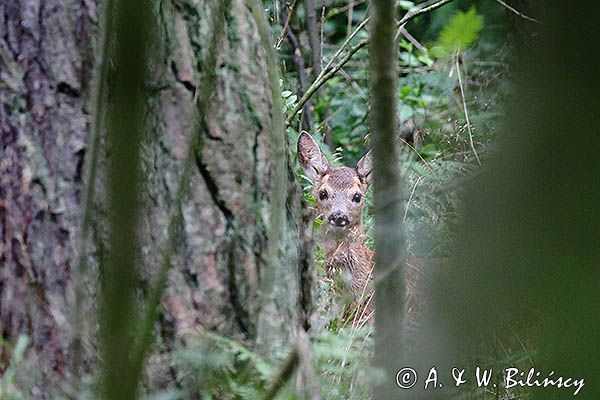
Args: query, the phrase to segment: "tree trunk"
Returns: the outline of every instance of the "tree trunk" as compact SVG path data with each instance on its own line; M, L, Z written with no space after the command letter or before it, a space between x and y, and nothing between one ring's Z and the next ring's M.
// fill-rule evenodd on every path
M310 274L305 271L309 254L302 246L300 223L300 198L289 156L287 160L287 187L273 187L273 131L271 127L271 99L264 51L253 19L243 0L232 0L225 19L224 35L219 40L216 74L216 89L199 132L194 132L195 98L207 92L199 86L200 78L211 67L204 64L217 0L171 0L156 4L158 28L150 57L146 121L148 126L142 149L142 220L140 228L140 281L153 281L166 243L169 218L180 171L191 134L203 135L188 198L181 206L184 222L182 238L172 264L160 319L161 348L150 358L154 374L147 375L149 387L169 384L167 353L188 328L203 328L253 343L257 333L259 276L267 264L270 207L274 192L285 192L286 208L274 285L276 329L274 346L281 346L306 320L310 304ZM60 383L69 377L73 294L72 269L81 208L81 167L86 155L85 138L90 122L86 107L89 82L94 65L93 48L97 26L96 6L92 1L22 0L0 4L0 125L1 129L0 180L0 327L3 340L12 343L20 333L29 336L31 341L23 371L41 371L27 376L27 395L37 398L56 398L61 393ZM103 240L99 238L89 256L92 267L103 254ZM95 214L98 237L102 237L103 212ZM96 347L95 335L88 333L84 339L88 349ZM9 347L2 347L2 366L10 359ZM98 190L97 207L102 210L106 194ZM86 332L96 332L96 320L89 318ZM87 351L88 366L93 373L94 351ZM96 287L96 272L86 277L90 287ZM111 161L101 156L100 164ZM93 297L86 306L93 309Z
M375 345L374 364L386 372L386 378L374 386L373 398L377 400L395 398L405 398L394 383L394 378L398 367L405 359L405 329L404 322L406 290L404 275L407 254L403 215L402 188L398 150L396 146L396 131L397 123L396 108L397 94L396 90L397 72L396 58L397 52L395 36L395 0L376 0L372 2L371 15L372 28L369 46L370 56L370 90L371 104L370 125L372 134L374 189L373 205L375 212L375 263L374 274L376 311L375 316Z
M88 122L86 95L90 80L92 44L96 10L93 2L53 0L21 0L0 2L0 335L0 369L8 363L12 345L20 333L29 336L30 343L24 368L30 370L27 396L48 397L47 386L55 387L68 376L68 364L71 333L68 328L73 297L72 274L74 241L78 225L81 184L81 168L85 150L84 145Z

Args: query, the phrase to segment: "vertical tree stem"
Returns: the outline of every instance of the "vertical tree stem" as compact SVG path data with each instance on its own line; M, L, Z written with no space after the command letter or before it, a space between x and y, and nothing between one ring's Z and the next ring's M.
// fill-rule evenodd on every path
M91 215L93 203L100 138L106 111L104 104L106 100L106 91L108 68L109 64L108 60L110 44L109 35L111 31L111 14L114 4L114 0L107 0L100 12L99 36L98 45L100 51L97 57L97 68L95 72L94 83L91 93L91 119L90 126L86 140L86 154L85 159L81 216L79 237L77 244L76 263L73 276L75 296L75 302L73 314L72 369L75 378L78 379L81 375L81 366L83 359L83 332L84 328L83 315L83 305L85 278L87 271L87 248L91 223Z
M137 319L134 298L136 283L137 235L139 213L140 149L143 127L143 91L145 68L147 34L150 28L149 9L143 0L116 1L114 30L115 36L114 69L109 80L108 124L107 129L110 157L108 169L108 196L110 203L110 231L108 260L102 271L103 275L101 291L101 348L102 364L101 391L102 398L111 400L132 399L136 397L138 383L131 367L130 357L133 341L133 324Z
M402 359L402 325L404 310L404 287L403 274L406 256L406 249L403 222L403 206L401 200L401 180L395 140L396 116L396 81L395 10L395 0L374 0L372 4L372 30L370 43L371 65L371 133L373 149L375 226L375 298L376 302L375 325L375 354L374 363L386 372L386 379L374 387L374 399L380 400L398 398L398 389L394 382L394 376Z
M268 338L277 334L277 328L273 326L273 317L270 313L274 308L273 290L276 268L283 268L279 264L278 252L285 209L285 202L287 190L286 169L286 153L287 149L285 137L285 126L283 112L283 105L279 80L280 78L278 60L269 40L266 17L261 4L258 0L248 0L266 55L269 83L272 100L272 133L273 175L271 191L271 200L269 222L268 249L267 254L269 259L261 272L260 281L260 311L258 323L257 340L260 347L268 344Z
M184 228L184 221L181 209L189 194L190 188L190 181L196 158L200 156L202 137L201 129L209 106L217 87L217 61L218 47L224 31L225 15L230 4L230 0L216 0L214 7L211 30L212 34L203 64L199 87L203 94L197 97L196 114L194 120L194 127L189 138L186 157L183 163L170 213L170 217L167 232L167 241L161 255L161 263L153 285L149 292L146 306L137 335L137 340L132 359L132 363L138 376L140 374L146 357L153 342L153 329L157 316L159 304L167 284L168 274L171 267L171 259L181 239L181 234Z

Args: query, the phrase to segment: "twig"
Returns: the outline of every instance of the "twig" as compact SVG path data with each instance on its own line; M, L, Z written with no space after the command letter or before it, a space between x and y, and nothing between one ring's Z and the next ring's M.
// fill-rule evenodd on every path
M353 32L344 42L336 52L332 58L307 90L305 94L296 104L288 116L286 122L289 124L296 115L303 107L304 103L328 80L348 62L356 52L365 46L369 43L369 39L364 39L348 49L346 54L337 64L332 65L334 60L348 47L351 40L360 30L364 28L369 20L369 18L367 18L357 26ZM438 0L436 1L429 1L421 4L414 9L407 12L397 24L398 28L403 28L407 22L418 16L434 10L454 0Z
M289 28L290 21L296 9L297 3L298 5L298 0L293 0L292 4L291 5L284 24L282 32L278 38L276 42L276 48L280 48L281 44L285 39L287 35Z
M335 60L349 44L350 42L358 33L361 30L366 26L370 19L369 17L365 18L345 40L340 47L328 62L323 70L323 71L327 71ZM322 72L316 80L322 77Z
M461 95L463 108L467 125L469 136L469 140L471 148L479 165L482 165L478 155L474 145L473 134L470 122L466 103L465 94L461 74L459 59L459 51L457 51L456 56L456 63L457 73Z
M292 60L298 75L298 92L301 97L305 93L307 85L306 78L305 64L302 52L302 48L299 40L294 31L293 27L289 26L288 29L287 38L292 49ZM312 125L312 106L310 101L304 105L304 109L302 114L303 122L309 129ZM285 0L279 0L280 8L280 16L281 20L287 19L288 11L285 7Z
M408 200L406 206L403 218L403 221L405 221L408 213L409 206L417 187L422 179L423 177L424 176L420 176L415 183L412 190Z
M434 10L454 0L441 0L433 1L432 0L419 4L417 7L410 10L404 15L398 24L398 26L402 26L415 17Z
M397 32L395 36L395 41L403 31L407 22L411 19L417 16L434 10L452 1L453 0L441 0L439 1L431 1L423 3L419 6L421 8L409 10L397 24Z
M327 18L331 18L336 16L349 10L350 6L350 3L343 6L329 10L327 14ZM365 0L357 0L359 1L354 1L352 2L354 7L356 7L365 3L367 1Z
M522 18L535 23L542 24L541 21L538 20L534 18L530 17L514 8L502 0L495 0L495 1Z
M321 78L313 82L306 92L294 107L287 119L286 123L290 123L294 116L301 110L303 106L318 89L338 71L346 64L357 51L364 47L368 44L368 40L365 39L356 45L351 48L343 59L330 70L325 69L322 71L328 71L323 74Z
M400 30L401 34L411 43L420 51L424 51L424 48L419 41L414 38L404 27L401 27Z

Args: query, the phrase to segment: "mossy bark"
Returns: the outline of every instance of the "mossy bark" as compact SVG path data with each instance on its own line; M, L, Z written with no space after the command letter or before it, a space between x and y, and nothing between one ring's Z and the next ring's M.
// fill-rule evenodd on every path
M183 221L182 237L172 262L157 332L161 337L152 355L146 382L150 387L169 385L169 351L191 330L202 328L252 343L256 340L261 269L267 268L270 208L274 193L285 193L285 210L274 279L275 312L269 313L277 330L274 346L284 346L297 329L307 322L310 276L306 269L309 255L302 243L300 197L288 151L286 187L274 187L274 154L278 151L272 139L272 104L265 55L253 17L243 0L230 0L214 72L205 62L217 0L164 0L153 3L158 23L150 55L145 121L148 125L142 147L142 174L145 178L140 190L143 210L140 226L140 279L143 288L151 285L160 264L178 179L191 135L203 136L190 183L190 194L181 206ZM85 139L91 120L87 109L97 26L97 4L91 1L25 0L0 4L0 264L0 333L10 343L21 333L32 338L24 369L40 371L27 377L25 390L35 398L56 398L61 383L69 378L75 249L81 209L82 167L86 154ZM95 311L94 296L105 233L103 175L110 151L100 151L94 245L90 248L85 310ZM194 131L196 99L207 92L200 84L203 73L214 73L216 88L198 131ZM88 372L95 372L95 335L88 333L84 338ZM86 332L96 332L96 322L89 312ZM3 349L2 360L6 362L11 352Z
M24 384L26 397L51 398L49 387L57 388L69 375L69 349L72 333L69 328L74 294L72 278L74 243L79 224L82 162L86 152L85 141L89 120L86 103L92 68L92 47L97 16L94 2L67 0L0 1L0 343L0 369L8 363L15 340L19 334L28 335L30 343L22 369L27 371Z

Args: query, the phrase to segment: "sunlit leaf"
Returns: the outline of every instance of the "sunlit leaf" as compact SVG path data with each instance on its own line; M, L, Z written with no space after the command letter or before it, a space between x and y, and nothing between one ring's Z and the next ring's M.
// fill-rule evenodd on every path
M468 11L464 12L459 11L452 16L448 24L442 30L439 38L436 44L432 47L431 51L434 56L439 57L454 53L459 50L463 50L469 48L478 39L484 23L483 16L478 13L473 5Z

